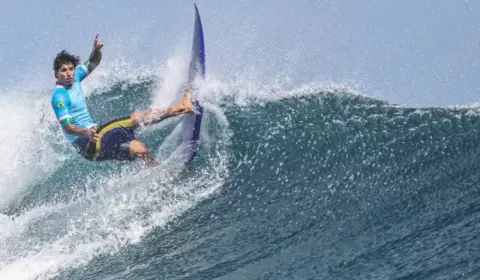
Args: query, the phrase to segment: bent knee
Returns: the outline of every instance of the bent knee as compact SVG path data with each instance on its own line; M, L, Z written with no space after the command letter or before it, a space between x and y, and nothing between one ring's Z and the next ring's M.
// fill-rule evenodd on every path
M141 142L134 140L130 142L130 154L134 156L145 156L149 154L149 151L145 144Z

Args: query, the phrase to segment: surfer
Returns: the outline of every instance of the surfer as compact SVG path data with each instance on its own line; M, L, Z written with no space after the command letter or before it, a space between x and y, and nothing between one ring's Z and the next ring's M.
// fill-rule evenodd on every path
M155 124L174 116L193 112L188 89L180 104L164 109L156 108L141 112L135 112L126 117L114 119L99 126L95 123L88 112L82 88L81 83L100 63L102 56L101 50L104 45L98 41L98 34L96 34L92 51L88 60L81 65L79 57L71 54L64 50L56 55L53 65L54 75L57 80L55 89L52 98L52 106L57 119L61 125L64 136L75 148L80 155L89 161L120 160L133 160L140 157L148 166L156 165L145 144L135 139L134 130L140 126Z

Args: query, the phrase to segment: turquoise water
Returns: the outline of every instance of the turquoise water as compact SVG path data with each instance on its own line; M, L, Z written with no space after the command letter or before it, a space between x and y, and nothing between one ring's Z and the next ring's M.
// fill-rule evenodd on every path
M201 91L206 113L202 129L202 145L198 156L188 169L179 169L175 157L182 116L152 127L139 129L138 138L146 142L161 164L155 170L144 170L138 162L92 164L79 158L63 139L46 105L40 102L33 109L34 113L43 112L44 118L33 121L42 128L29 129L30 122L18 135L16 153L6 150L13 160L1 167L6 174L0 184L3 196L0 220L0 279L459 279L478 279L480 258L478 232L480 216L478 128L480 121L475 108L406 108L362 96L348 90L309 86L294 89L215 87L211 86ZM102 122L158 103L158 79L150 77L139 81L119 81L102 88L94 87L88 98L89 109L96 120ZM17 117L22 121L31 117L26 114Z

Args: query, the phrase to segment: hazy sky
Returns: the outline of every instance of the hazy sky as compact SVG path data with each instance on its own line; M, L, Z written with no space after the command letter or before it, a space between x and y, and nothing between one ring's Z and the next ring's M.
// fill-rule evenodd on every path
M423 0L384 1L380 0L357 1L349 0L324 1L320 0L278 1L269 0L257 1L201 1L197 1L204 24L207 52L207 72L226 79L233 77L232 73L253 71L265 82L279 75L288 74L295 85L300 85L311 82L331 81L339 83L356 84L363 93L393 102L414 106L441 106L473 104L479 101L480 85L479 49L480 45L480 6L477 1ZM190 44L193 21L193 1L161 1L157 0L115 1L30 0L8 1L3 0L0 11L0 65L3 70L0 80L0 86L28 82L43 89L54 82L51 69L52 60L56 53L64 48L85 58L89 55L95 32L99 32L101 40L105 43L104 54L105 65L119 57L127 57L133 61L147 65L153 61L163 61L172 56L179 47ZM9 94L1 89L1 94Z

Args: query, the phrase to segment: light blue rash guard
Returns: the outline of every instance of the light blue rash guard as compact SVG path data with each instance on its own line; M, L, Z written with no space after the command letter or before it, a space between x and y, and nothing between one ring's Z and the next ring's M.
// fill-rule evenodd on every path
M89 74L88 67L82 64L77 66L75 70L74 81L71 87L68 88L57 84L56 88L53 93L52 100L52 106L57 118L61 125L63 133L68 141L72 143L80 137L78 136L68 134L63 127L70 123L79 127L86 129L97 126L93 121L87 109L81 83Z

